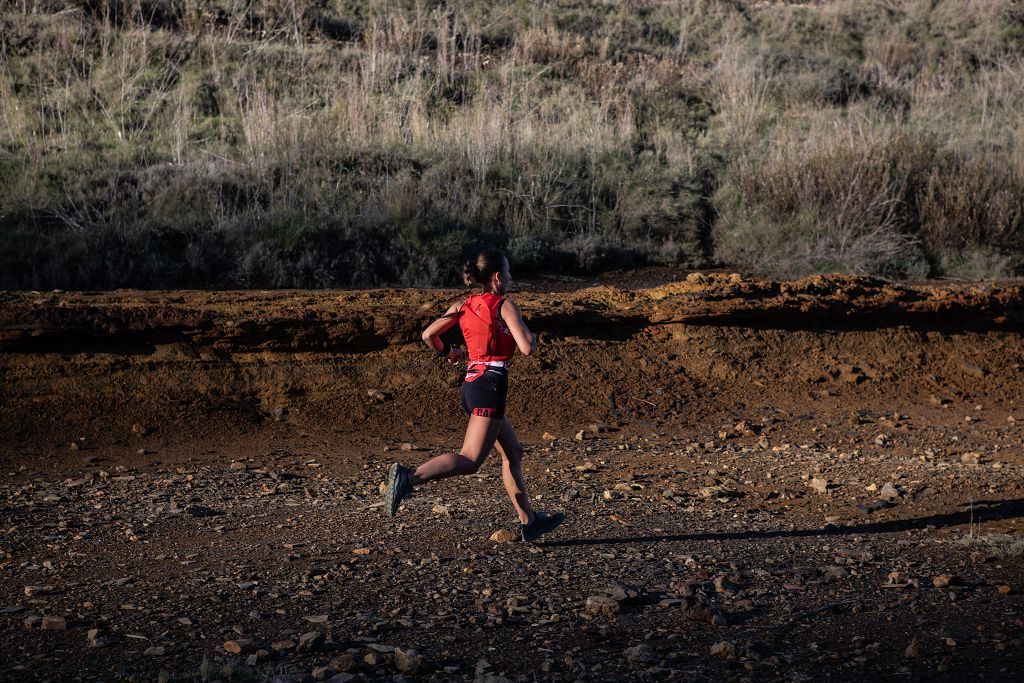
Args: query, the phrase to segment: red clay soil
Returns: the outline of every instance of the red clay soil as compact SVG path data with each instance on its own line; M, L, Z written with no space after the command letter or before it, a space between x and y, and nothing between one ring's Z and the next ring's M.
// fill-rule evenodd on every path
M514 360L508 409L527 448L526 475L541 508L564 510L570 519L543 544L493 544L490 533L513 525L495 462L473 477L428 484L393 521L381 514L378 486L393 459L414 463L459 445L466 420L458 407L459 369L444 364L419 341L420 332L444 307L420 308L457 291L0 292L0 470L4 471L0 555L3 680L262 680L281 675L299 680L391 680L393 676L441 680L789 679L797 677L1015 680L1021 664L1024 484L1020 397L1024 379L1024 288L1018 283L894 284L867 278L824 276L788 282L750 280L736 275L647 271L588 281L517 282L513 297L541 341L537 355Z

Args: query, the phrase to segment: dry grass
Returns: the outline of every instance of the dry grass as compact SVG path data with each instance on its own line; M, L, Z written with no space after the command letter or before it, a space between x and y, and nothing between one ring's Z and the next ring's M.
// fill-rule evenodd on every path
M977 535L972 532L960 540L960 544L968 546L979 546L990 550L1000 557L1018 557L1024 553L1024 539L1006 534Z
M767 274L794 274L836 269L901 277L944 275L1004 276L1017 272L1024 237L1024 111L1022 97L1024 15L1011 0L840 1L811 6L708 0L645 3L431 4L422 2L300 3L283 0L131 0L102 2L8 2L0 13L0 177L9 190L0 203L4 253L1 287L444 284L454 280L458 258L484 242L508 246L524 267L594 269L625 262L724 263Z

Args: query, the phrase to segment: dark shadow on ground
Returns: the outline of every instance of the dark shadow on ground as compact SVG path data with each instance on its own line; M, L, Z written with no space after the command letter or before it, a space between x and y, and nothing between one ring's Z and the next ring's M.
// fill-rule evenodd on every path
M548 546L574 546L696 541L752 540L781 538L791 538L891 533L932 527L936 529L972 524L995 519L1009 519L1024 517L1024 499L997 501L980 501L969 504L963 510L909 519L884 521L843 526L839 525L829 525L823 528L786 530L751 530L731 532L714 532L683 534L668 534L598 538L586 538L548 541L538 544Z

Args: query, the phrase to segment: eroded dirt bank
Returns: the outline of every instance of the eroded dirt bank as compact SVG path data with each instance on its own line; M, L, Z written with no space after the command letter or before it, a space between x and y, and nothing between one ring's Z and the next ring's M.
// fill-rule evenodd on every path
M513 295L542 342L538 355L515 359L509 409L528 448L527 475L542 507L566 510L570 521L544 545L493 544L489 534L512 525L496 462L474 477L437 483L421 491L394 522L381 516L377 486L393 458L415 463L460 443L464 421L456 401L460 370L442 365L418 340L432 313L419 308L440 294L426 291L0 293L0 465L5 473L0 558L6 680L153 680L319 678L534 679L892 677L1013 679L1020 666L1024 608L1019 518L1024 512L1021 389L1024 384L1024 292L1019 284L895 285L863 278L821 277L783 283L695 273L676 282L529 283Z
M543 345L537 356L515 360L511 410L527 433L553 432L593 421L640 420L712 433L751 406L782 408L810 400L839 408L852 398L861 403L888 395L890 404L874 406L876 412L891 412L913 405L927 411L966 393L981 392L1012 400L1019 385L1024 349L1024 288L1013 285L896 286L864 278L821 277L783 283L745 280L738 276L694 274L684 281L633 290L601 285L573 290L513 294ZM140 424L156 434L262 427L317 430L360 437L399 435L406 427L433 432L449 429L458 418L457 401L450 400L461 376L427 352L418 336L435 311L419 309L440 294L409 289L359 292L211 292L8 293L0 295L0 369L6 408L0 422L6 443L56 446L82 436L101 447L135 446L131 425Z

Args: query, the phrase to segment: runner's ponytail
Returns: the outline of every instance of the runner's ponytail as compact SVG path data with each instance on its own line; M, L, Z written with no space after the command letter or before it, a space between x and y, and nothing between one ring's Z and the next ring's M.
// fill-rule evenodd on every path
M477 260L470 260L466 261L463 267L463 276L464 282L471 290L474 285L481 284L481 273L480 268L477 263Z

